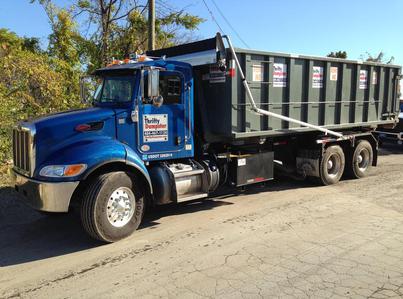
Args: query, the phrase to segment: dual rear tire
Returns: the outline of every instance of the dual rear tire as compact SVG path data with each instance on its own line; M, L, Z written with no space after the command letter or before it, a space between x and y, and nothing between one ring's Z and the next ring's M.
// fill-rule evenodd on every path
M344 153L342 149L339 145L334 145L327 147L320 161L319 168L319 176L320 182L324 185L329 185L336 184L341 178L343 174L345 166L345 157Z
M370 143L366 140L360 140L357 144L351 157L347 165L346 173L348 177L357 179L367 176L372 166L374 156L372 147Z
M353 151L346 154L339 145L334 145L327 147L319 163L319 179L322 185L330 185L335 184L340 180L344 173L351 178L361 178L367 176L372 165L373 159L373 150L371 144L366 140L359 140Z

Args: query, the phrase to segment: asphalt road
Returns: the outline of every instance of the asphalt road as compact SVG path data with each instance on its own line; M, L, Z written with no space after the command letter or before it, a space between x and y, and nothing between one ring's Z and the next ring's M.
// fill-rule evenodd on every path
M403 147L389 146L380 156L379 165L368 178L357 180L345 180L334 186L319 187L307 182L297 182L284 179L271 182L262 187L253 187L243 192L164 209L148 214L141 228L129 238L114 244L103 245L89 239L81 229L78 219L70 216L45 217L21 205L10 188L0 188L0 298L118 298L193 298L212 297L217 298L318 297L390 298L403 296Z

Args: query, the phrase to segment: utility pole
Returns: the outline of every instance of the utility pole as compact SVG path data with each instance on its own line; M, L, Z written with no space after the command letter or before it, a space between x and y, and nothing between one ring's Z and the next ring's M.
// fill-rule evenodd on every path
M148 0L148 50L154 50L155 46L155 0Z

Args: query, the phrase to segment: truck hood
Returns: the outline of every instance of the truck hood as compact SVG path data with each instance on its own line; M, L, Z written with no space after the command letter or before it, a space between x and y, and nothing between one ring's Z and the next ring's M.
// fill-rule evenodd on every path
M29 123L35 127L35 137L34 142L36 153L36 165L39 165L46 161L47 157L53 154L62 148L68 146L73 143L80 142L85 142L85 140L91 140L108 137L114 139L116 135L115 124L115 113L114 109L106 108L91 108L87 109L76 110L53 114L33 120ZM77 125L83 124L94 123L103 123L97 130L85 132L80 132L76 130Z

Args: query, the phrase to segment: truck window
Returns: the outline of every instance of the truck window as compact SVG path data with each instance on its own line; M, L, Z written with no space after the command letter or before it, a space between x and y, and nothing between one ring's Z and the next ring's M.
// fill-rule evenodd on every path
M181 100L182 94L182 88L183 82L182 78L178 75L172 72L160 72L159 87L160 95L162 95L164 100L163 104L166 105L175 104L179 104L183 101ZM148 92L147 88L144 88L144 103L149 103L148 98ZM144 86L148 86L148 76L144 76Z
M126 76L122 77L106 77L104 80L101 96L99 98L99 102L103 103L107 103L116 102L122 103L131 101L132 95L133 85L133 81L132 77Z
M165 75L163 73L161 77L160 75L160 92L164 99L164 104L177 104L181 103L181 92L182 82L181 78L177 75Z

